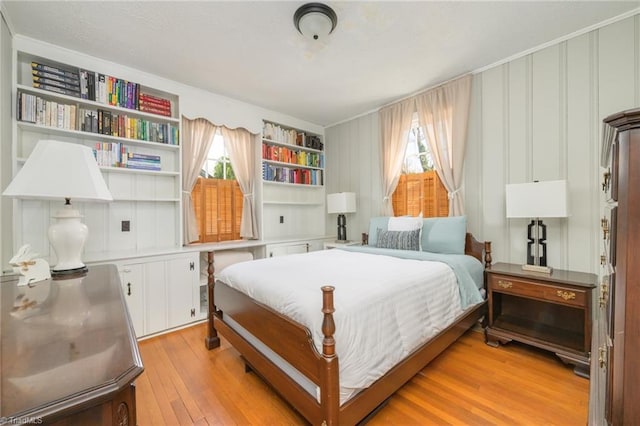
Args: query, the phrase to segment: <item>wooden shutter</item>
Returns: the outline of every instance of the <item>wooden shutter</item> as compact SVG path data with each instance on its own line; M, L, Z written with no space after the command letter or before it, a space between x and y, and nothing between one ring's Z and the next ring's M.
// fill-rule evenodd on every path
M233 180L211 179L198 178L192 194L199 230L200 242L214 242L240 239L239 231L242 212L242 193L237 182Z
M406 215L417 216L422 212L423 217L441 217L448 216L449 203L447 191L435 171L429 171L422 173L401 175L398 185L393 195L393 203L394 213L397 217Z

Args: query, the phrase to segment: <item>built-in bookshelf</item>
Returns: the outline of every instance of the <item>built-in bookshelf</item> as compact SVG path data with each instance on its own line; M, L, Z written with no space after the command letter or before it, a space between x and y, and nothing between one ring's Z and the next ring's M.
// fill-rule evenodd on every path
M324 186L324 154L321 136L305 132L301 130L285 127L274 123L264 122L262 144L262 180L266 182L320 186Z
M303 130L264 120L260 152L262 187L263 225L265 239L283 238L310 235L320 235L324 234L325 198L325 157L323 136Z
M15 51L14 110L14 175L22 166L39 140L50 139L81 144L92 148L104 178L114 198L112 203L101 205L89 203L77 203L92 233L85 247L86 256L99 261L102 253L121 251L144 252L181 246L181 167L179 101L178 96L153 87L83 66L84 58L79 54L76 64L19 50ZM54 211L58 208L58 202L20 201L14 204L14 245L30 243L36 251L45 256L51 255L46 237L46 228ZM34 219L40 225L33 227Z

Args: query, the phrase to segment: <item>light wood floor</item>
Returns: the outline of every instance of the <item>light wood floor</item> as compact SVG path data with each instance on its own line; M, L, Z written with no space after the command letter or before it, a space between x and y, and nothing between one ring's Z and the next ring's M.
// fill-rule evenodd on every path
M368 422L370 426L393 425L586 425L587 419L589 380L574 375L571 368L563 364L552 354L515 343L498 348L492 348L484 344L482 333L470 331L418 374L392 397L387 405ZM209 351L204 348L205 324L195 326L138 343L146 371L136 381L137 418L139 426L180 425L292 425L305 424L304 420L253 373L246 373L237 353L224 339L220 348Z

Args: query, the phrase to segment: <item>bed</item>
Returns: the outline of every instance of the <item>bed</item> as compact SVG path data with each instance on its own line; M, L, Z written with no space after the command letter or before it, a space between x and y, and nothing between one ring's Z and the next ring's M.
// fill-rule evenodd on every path
M464 262L444 259L472 257L481 267L479 288L484 286L484 267L491 263L491 246L489 242L479 242L465 231L466 223L456 224L460 254L453 256L427 251L431 249L448 249L433 244L439 234L449 240L452 234L450 225L439 227L429 219L420 219L420 249L389 248L380 237L408 235L409 230L396 231L389 226L390 218L372 218L369 235L374 244L289 256L279 259L264 259L229 267L214 280L213 252L208 254L209 327L205 343L209 349L220 346L219 331L242 356L248 369L256 372L312 424L341 425L358 423L374 412L398 389L479 320L485 314L485 300L474 293L482 294L482 288L468 289L471 293L464 294L460 277L467 274L459 264ZM421 321L421 313L406 305L392 305L396 297L401 304L413 299L425 301L424 309L439 313L412 332L405 328L393 329L403 318L410 322ZM431 285L431 290L445 288L445 296L408 296L404 289L405 284L412 291ZM367 306L369 313L364 315L365 308L353 310L354 303L345 297L349 293L356 293L363 301L354 305ZM300 272L297 268L310 272L305 280L297 279L299 287L292 289ZM367 291L349 285L357 281L368 282ZM398 346L396 353L379 354L386 346ZM359 265L357 272L344 273L348 265ZM267 287L269 281L278 283L277 288ZM436 300L457 300L448 304ZM364 376L356 374L355 370L363 370ZM452 293L451 280L457 287ZM374 341L373 347L362 342ZM359 342L347 348L350 341Z

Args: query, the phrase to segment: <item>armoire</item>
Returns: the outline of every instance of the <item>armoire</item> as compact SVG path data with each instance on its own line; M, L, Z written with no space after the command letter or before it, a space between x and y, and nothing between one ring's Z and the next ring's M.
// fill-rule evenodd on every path
M590 419L589 423L593 425L627 425L640 424L640 195L640 108L618 113L605 118L601 154L602 179L600 183L602 191L602 215L600 220L602 247L600 259L600 289L592 352L592 376Z

